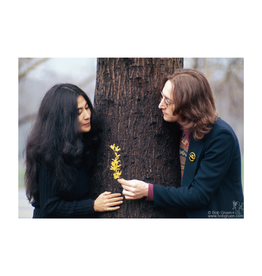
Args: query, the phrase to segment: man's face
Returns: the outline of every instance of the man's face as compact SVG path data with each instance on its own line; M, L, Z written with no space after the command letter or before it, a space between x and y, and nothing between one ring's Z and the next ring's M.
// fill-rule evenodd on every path
M179 120L179 119L178 115L173 115L173 113L175 109L175 105L173 99L173 87L171 81L168 80L165 84L162 91L161 96L161 102L160 102L158 107L162 110L163 114L163 119L168 122L178 122Z

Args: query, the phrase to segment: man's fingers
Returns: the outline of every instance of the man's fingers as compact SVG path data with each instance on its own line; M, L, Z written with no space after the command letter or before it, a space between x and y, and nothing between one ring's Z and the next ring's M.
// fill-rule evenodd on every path
M130 191L134 191L134 188L130 186L123 184L122 187L124 190Z
M138 181L134 179L132 180L117 179L120 181L118 181L125 190L127 190L134 191L134 193L136 189L138 184L137 185Z
M123 187L123 185L128 186L130 186L130 180L126 180L122 178L117 180Z
M133 196L130 196L126 195L125 198L127 200L134 200L137 199Z
M126 196L132 196L135 194L133 192L125 189L123 189L123 195Z
M135 195L132 191L126 190L124 188L123 193L124 197L125 195L125 199L136 199L134 197Z

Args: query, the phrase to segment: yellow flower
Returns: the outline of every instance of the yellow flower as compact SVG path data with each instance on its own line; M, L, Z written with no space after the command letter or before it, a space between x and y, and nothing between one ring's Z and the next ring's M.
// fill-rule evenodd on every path
M123 173L119 170L121 166L119 158L120 156L121 155L116 153L121 150L117 145L116 147L114 143L113 145L110 145L110 148L114 151L115 155L115 157L116 158L112 159L110 170L114 171L113 175L114 179L118 179L121 175Z
M110 144L110 148L114 151L115 147L115 144L111 145Z
M116 153L117 152L121 150L118 146L116 147L115 148Z
M117 160L114 160L111 162L111 166L110 170L116 171L121 167L121 163L119 166L118 163L119 162L121 161Z
M118 171L113 174L114 179L117 179L121 176L122 172L120 171Z

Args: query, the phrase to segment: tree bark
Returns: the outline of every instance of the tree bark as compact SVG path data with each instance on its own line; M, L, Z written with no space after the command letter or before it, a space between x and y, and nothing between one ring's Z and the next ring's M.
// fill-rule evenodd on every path
M119 152L121 164L122 177L126 179L137 179L156 184L179 187L181 180L179 154L180 129L178 124L165 122L162 117L162 113L158 108L157 88L164 75L173 73L175 69L183 67L183 58L98 58L97 73L94 107L101 119L103 126L102 143L98 156L98 163L93 181L91 192L94 198L104 191L122 192L122 187L113 177L113 173L110 169L111 161L114 157L114 153L110 147L113 143L121 148ZM146 201L145 198L138 200L125 200L118 211L112 212L99 213L97 217L110 218L153 218L176 217L184 217L184 212L179 209L170 208L166 209L158 209L153 207L153 202Z

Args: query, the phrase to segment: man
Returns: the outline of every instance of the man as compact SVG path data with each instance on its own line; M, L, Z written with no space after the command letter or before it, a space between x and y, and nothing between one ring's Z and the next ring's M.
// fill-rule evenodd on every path
M182 135L180 143L181 187L177 188L173 187L166 187L137 180L130 180L118 179L123 188L123 194L127 200L132 200L147 197L147 200L154 201L154 207L181 207L185 209L186 213L189 218L212 218L210 217L222 218L243 217L243 196L241 180L241 157L239 147L238 140L232 128L224 121L217 116L213 94L210 86L204 75L200 71L189 69L179 69L171 76L164 78L161 87L161 101L158 107L162 110L164 120L170 122L178 122L182 130ZM234 206L239 206L238 211Z

